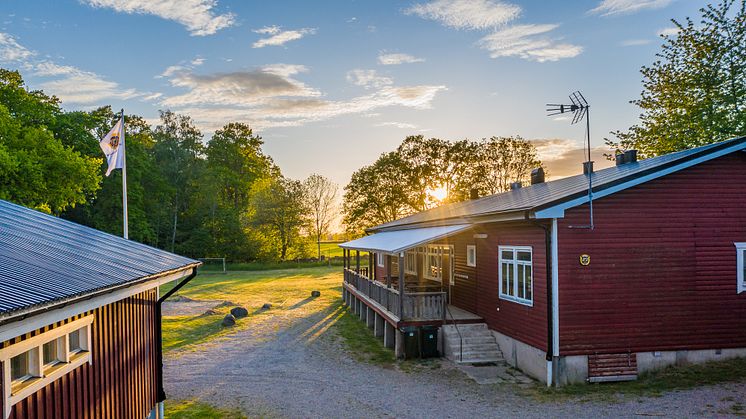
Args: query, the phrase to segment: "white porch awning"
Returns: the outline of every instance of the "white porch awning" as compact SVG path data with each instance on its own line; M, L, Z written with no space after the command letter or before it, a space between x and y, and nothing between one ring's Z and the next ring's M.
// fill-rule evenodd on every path
M454 234L466 230L472 226L467 224L463 225L443 226L381 232L350 241L339 245L339 247L346 249L395 254Z

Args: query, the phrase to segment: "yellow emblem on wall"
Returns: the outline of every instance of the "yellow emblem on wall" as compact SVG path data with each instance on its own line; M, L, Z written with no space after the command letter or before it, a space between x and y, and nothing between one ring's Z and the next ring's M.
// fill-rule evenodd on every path
M586 254L582 254L579 258L580 263L582 266L586 266L590 265L591 259L590 260L590 255Z

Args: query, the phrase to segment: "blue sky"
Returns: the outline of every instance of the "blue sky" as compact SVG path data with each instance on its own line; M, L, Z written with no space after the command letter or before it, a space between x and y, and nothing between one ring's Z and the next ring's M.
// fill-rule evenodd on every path
M21 70L30 87L60 96L66 109L87 109L108 104L156 121L159 108L190 114L207 135L231 120L250 123L265 141L265 148L288 177L303 178L315 171L344 185L353 171L396 147L406 135L419 134L447 139L478 138L517 134L535 142L554 177L580 172L583 128L545 116L545 102L565 101L571 91L580 89L591 103L592 136L600 164L604 136L611 130L625 129L636 121L638 110L627 102L640 96L640 66L652 63L662 41L657 34L671 26L670 18L696 17L704 2L684 0L499 1L487 0L341 1L113 0L4 0L0 6L0 66Z

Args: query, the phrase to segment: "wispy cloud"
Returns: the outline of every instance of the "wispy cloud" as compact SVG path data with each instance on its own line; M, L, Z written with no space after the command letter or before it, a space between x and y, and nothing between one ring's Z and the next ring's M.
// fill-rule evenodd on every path
M537 139L531 141L537 149L538 156L546 166L548 174L551 179L556 179L576 175L582 173L582 162L587 160L586 151L574 141L566 139ZM606 148L602 146L592 148L591 153L591 157L597 170L603 168L610 167L613 163L605 158L604 154L610 151Z
M672 0L602 0L598 6L590 10L589 13L607 16L629 14L648 9L659 9L667 6L674 1Z
M584 49L579 46L560 42L541 36L555 29L560 25L552 24L529 24L525 25L515 25L497 31L482 38L478 43L480 47L489 51L492 58L516 56L521 58L540 62L555 61L565 58L571 58L580 54Z
M107 80L103 77L93 72L83 70L73 66L59 64L47 59L37 59L38 53L23 46L10 34L0 32L0 63L11 64L22 68L40 80L39 87L52 93L61 99L64 103L82 105L96 105L105 99L129 99L139 97L152 96L151 92L145 93L132 89L122 88L118 83Z
M516 56L523 59L541 62L546 62L575 57L584 51L581 46L561 41L556 35L552 38L544 35L557 28L559 24L510 24L518 18L523 11L520 6L505 2L490 0L434 0L428 3L417 4L405 10L405 13L419 16L423 18L438 21L448 27L473 30L490 30L491 33L481 38L477 43L482 49L488 50L492 58Z
M416 57L409 54L401 53L385 53L383 52L379 54L378 59L379 64L384 65L398 65L402 64L424 62L425 59Z
M628 39L630 40L625 40L620 42L620 45L625 47L636 46L646 45L651 43L651 39Z
M393 80L388 77L378 75L375 70L354 69L348 72L346 77L349 83L364 87L367 89L374 88L379 88L393 84Z
M388 122L382 122L375 125L375 126L380 127L393 127L401 129L417 129L417 126L413 124L409 123L399 122L390 121Z
M81 2L97 8L109 8L119 12L131 14L147 14L156 16L179 23L187 28L192 36L202 36L211 35L222 29L235 25L235 16L231 13L218 14L213 10L217 4L217 0L80 0Z
M266 35L270 35L269 37L260 39L252 44L252 48L262 48L268 46L281 46L288 42L300 39L307 35L311 35L316 33L316 28L305 28L294 30L283 31L279 26L267 26L253 31L256 33Z
M190 114L205 131L213 131L229 121L244 121L259 129L271 127L296 126L332 118L341 115L356 114L365 115L384 107L397 106L422 109L428 108L438 92L445 90L445 86L435 85L396 86L392 79L381 76L371 70L354 70L348 73L348 81L366 89L366 94L348 99L330 100L319 90L309 86L297 79L309 69L303 65L275 64L251 70L211 74L196 74L193 69L183 69L172 74L169 79L172 86L186 91L181 94L163 98L162 105Z
M425 19L437 21L446 26L458 29L479 30L493 28L507 23L517 18L521 12L521 8L513 4L488 0L436 0L428 3L416 4L405 10L406 14L416 15Z

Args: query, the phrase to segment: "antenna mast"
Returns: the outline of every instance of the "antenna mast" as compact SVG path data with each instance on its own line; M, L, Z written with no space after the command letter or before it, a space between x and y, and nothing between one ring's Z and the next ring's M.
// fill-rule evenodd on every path
M554 116L566 113L573 113L571 124L573 125L585 119L586 124L585 141L584 146L587 152L587 159L584 165L584 173L588 178L588 191L589 213L590 221L588 226L570 226L570 228L581 228L594 229L593 205L593 162L591 158L590 126L589 115L589 110L590 106L580 91L575 91L568 96L572 104L547 104L547 116Z

